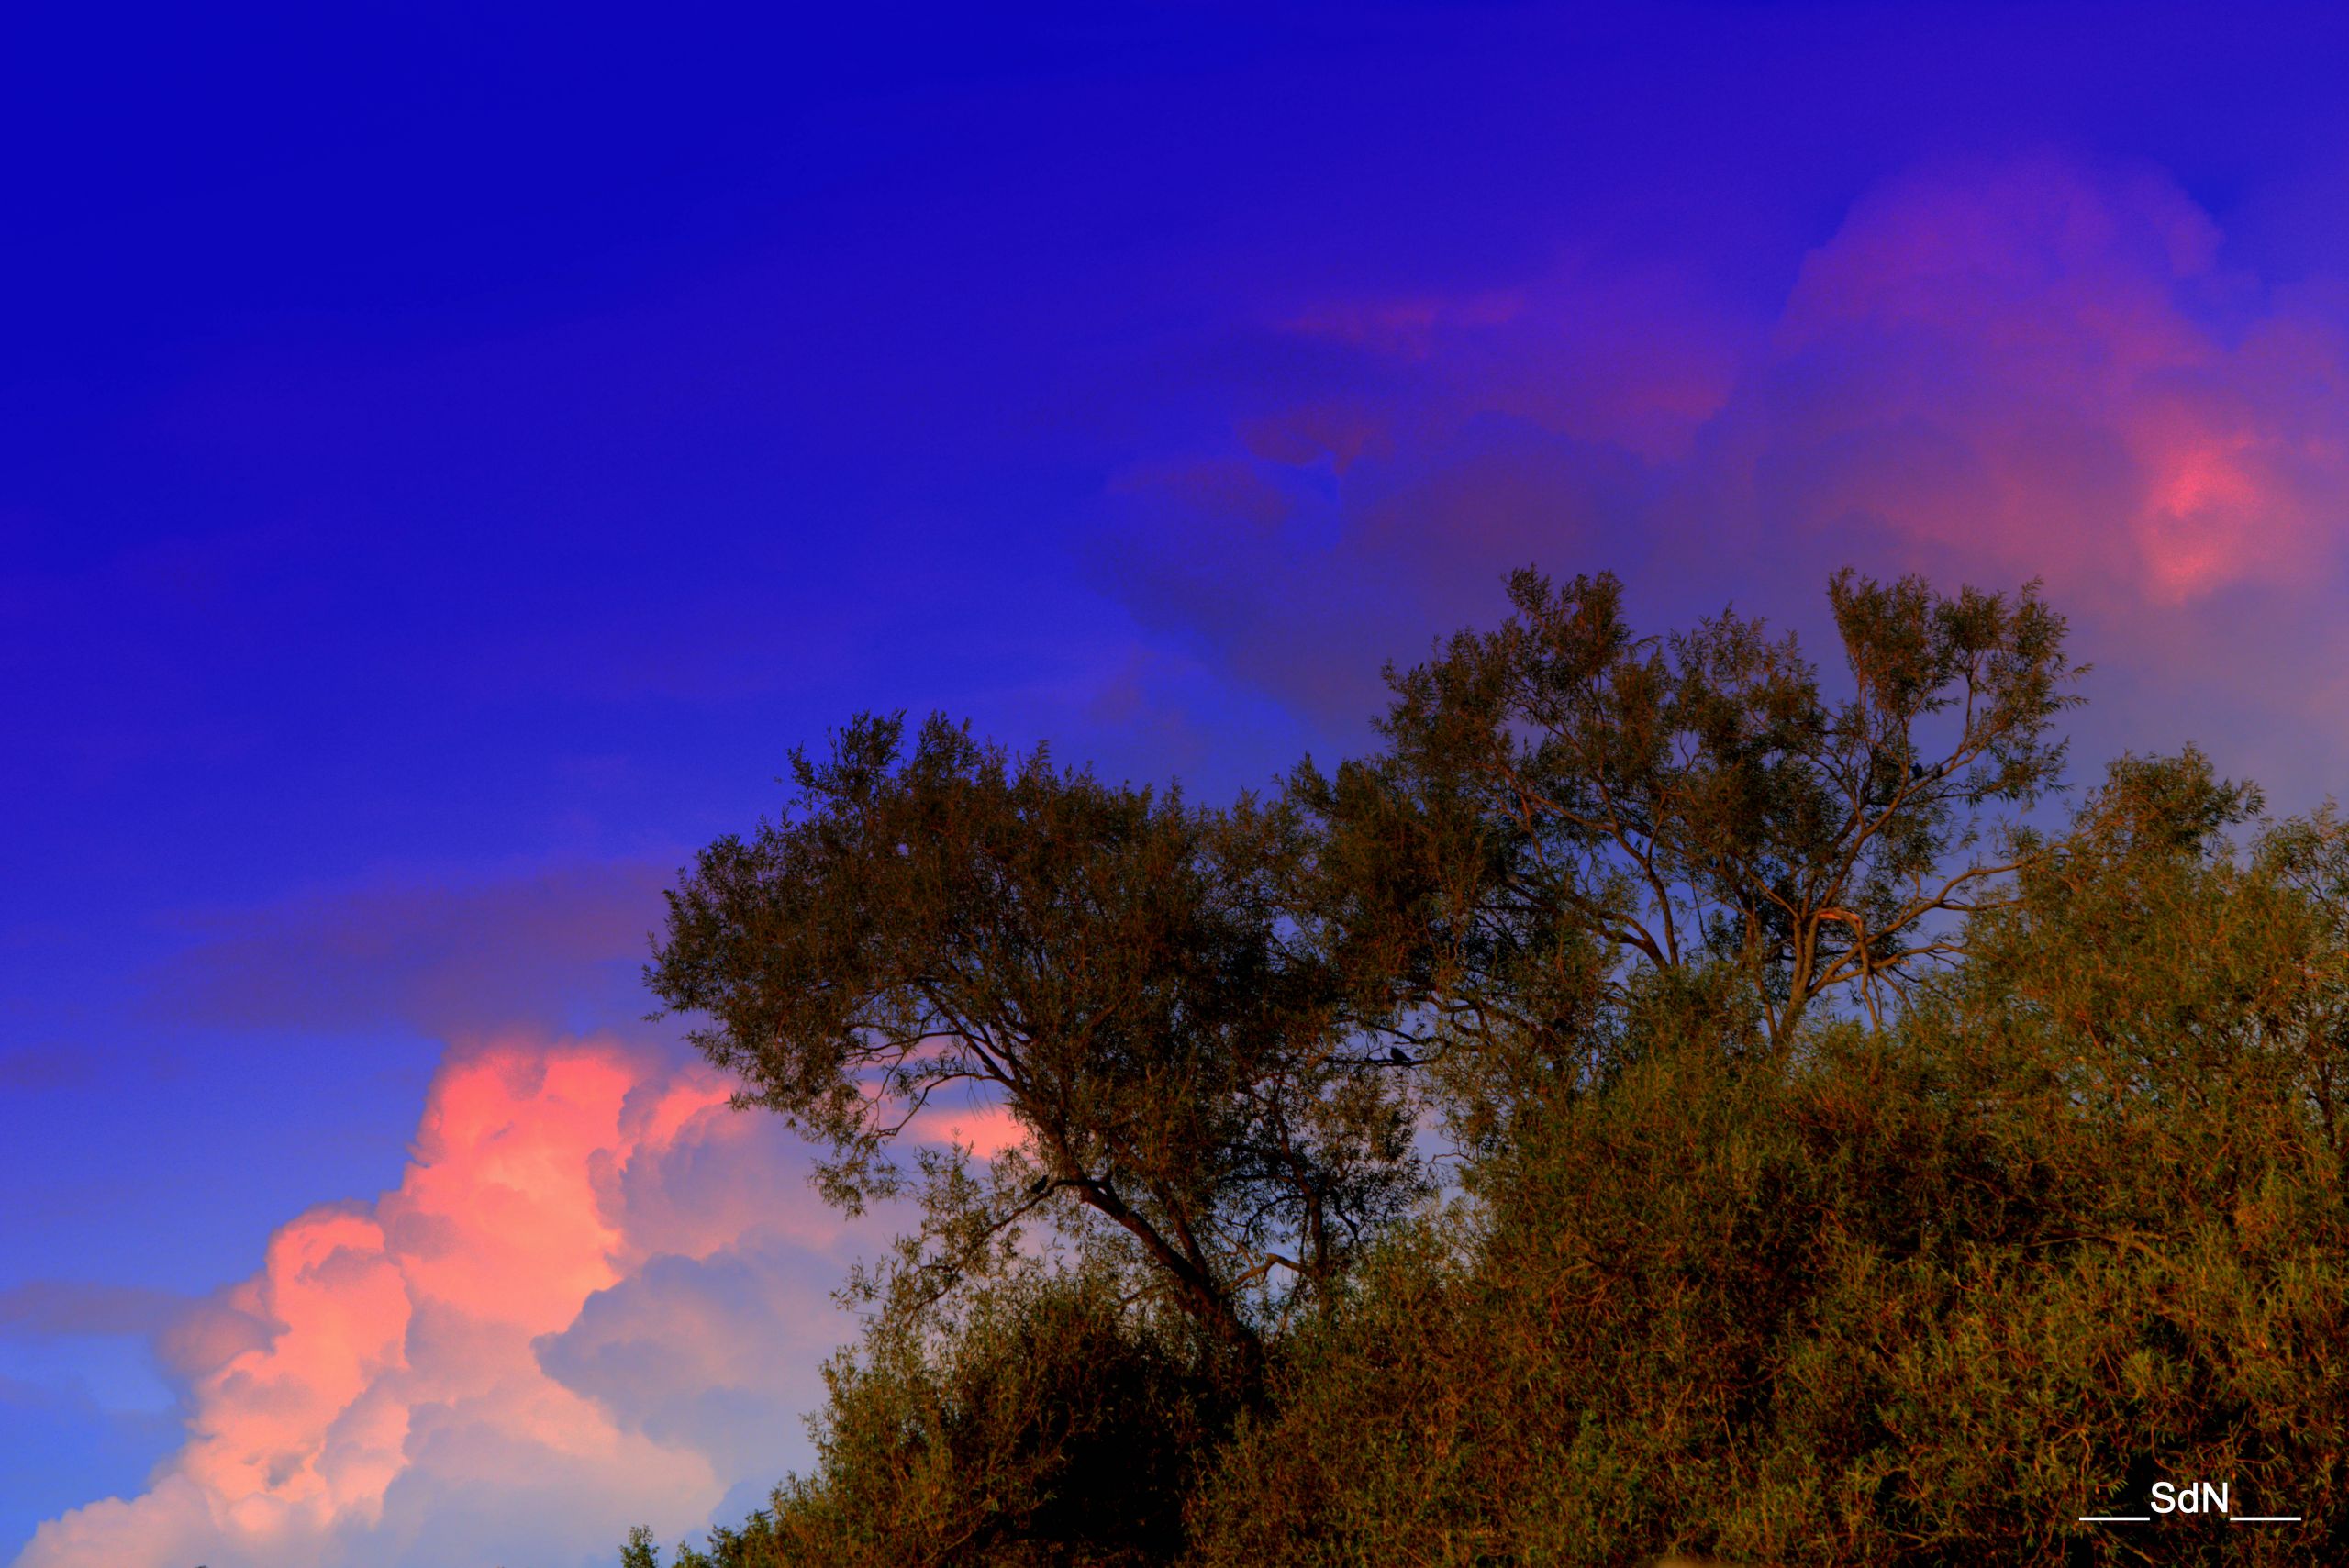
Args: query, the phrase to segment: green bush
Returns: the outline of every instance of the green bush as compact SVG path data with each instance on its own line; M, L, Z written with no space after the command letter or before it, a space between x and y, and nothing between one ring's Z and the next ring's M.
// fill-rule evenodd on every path
M2349 1522L2336 1501L2349 1474L2349 1221L2327 1101L2349 1061L2338 908L2303 873L2338 838L2326 825L2287 827L2239 860L2216 832L2141 834L2159 791L2207 798L2217 788L2195 760L2128 767L2088 808L2076 846L2028 880L2022 903L1984 922L1973 957L1889 1032L1823 1028L1784 1062L1681 1041L1642 1053L1608 1085L1516 1134L1486 1180L1474 1227L1423 1226L1393 1240L1339 1318L1295 1350L1276 1397L1227 1444L1192 1511L1199 1563L1620 1563L1668 1548L1750 1563L2141 1561L2151 1537L2078 1525L2165 1478L2230 1481L2240 1510L2306 1513L2307 1525L2276 1532L2176 1522L2158 1530L2160 1561L2306 1562L2343 1555Z
M978 1568L1121 1568L1172 1560L1178 1551L1194 1456L1208 1448L1218 1413L1230 1402L1179 1326L1128 1310L1100 1271L1053 1273L1030 1269L976 1292L947 1328L884 1319L858 1353L827 1367L831 1396L818 1431L818 1463L813 1475L788 1479L740 1529L715 1531L705 1550L680 1548L677 1568L762 1568L786 1564L847 1568L966 1564ZM659 1562L645 1539L633 1546L646 1568Z
M767 1061L765 1104L820 1119L860 1159L886 1140L845 1062L894 1060L901 1095L959 1077L999 1078L1047 1159L1009 1153L981 1179L933 1159L930 1229L907 1245L865 1343L830 1366L817 1467L679 1566L1614 1565L1665 1555L1753 1565L2349 1562L2349 833L2332 814L2261 827L2256 792L2216 779L2201 756L2121 761L2059 835L1986 818L2054 787L2070 678L2059 619L2037 602L1838 577L1831 594L1855 695L1831 703L1793 643L1731 617L1661 643L1629 631L1613 580L1523 577L1513 624L1397 681L1386 758L1297 779L1277 806L1197 815L1001 759L934 725L923 743L957 765L885 769L891 724L860 729L871 765L823 773L834 809L763 837L767 861L721 840L680 910L664 995L738 1005L718 1058ZM2181 1518L2116 1530L2077 1516L2143 1509L2154 1482L2227 1482L2238 1510L2306 1515L2290 1529ZM1407 1113L1451 1134L1456 1177L1442 1206L1403 1212L1420 1186ZM1020 1250L1028 1216L1052 1220L1058 1251ZM659 1568L640 1530L623 1568ZM768 1062L779 1018L798 1051Z

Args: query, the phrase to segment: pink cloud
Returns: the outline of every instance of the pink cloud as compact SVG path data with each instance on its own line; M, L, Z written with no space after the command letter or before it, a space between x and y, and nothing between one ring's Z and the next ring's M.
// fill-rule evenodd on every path
M2263 302L2252 281L2222 271L2216 227L2172 182L2146 171L2104 173L2062 159L1934 169L1890 183L1856 204L1838 233L1806 260L1773 342L1773 359L1728 418L1765 426L1748 439L1808 459L1806 509L1814 519L1861 513L1922 544L2009 572L2047 571L2075 591L2174 606L2243 583L2286 586L2338 565L2349 476L2343 462L2349 416L2338 395L2348 364L2338 326L2288 293Z
M970 1149L976 1158L985 1160L1030 1141L1029 1130L1007 1106L986 1103L959 1107L941 1105L929 1106L909 1123L908 1133L919 1140L935 1144L957 1143Z
M1811 630L1821 582L1837 564L1997 586L2042 576L2099 675L2090 748L2214 743L2296 798L2320 792L2349 760L2337 681L2274 679L2276 668L2329 669L2343 644L2334 612L2349 557L2349 288L2337 279L2274 283L2234 267L2221 227L2165 172L2050 154L1921 166L1861 192L1767 305L1727 308L1693 272L1565 255L1539 275L1276 310L1288 336L1340 358L1286 396L1238 383L1229 449L1136 465L1097 571L1152 629L1177 631L1233 673L1347 736L1383 701L1378 664L1421 658L1436 636L1498 615L1497 580L1514 565L1624 573L1645 617L1672 624L1732 601ZM1164 482L1212 462L1217 486Z
M819 1365L854 1327L829 1301L853 1244L874 1245L905 1216L885 1211L853 1232L807 1190L807 1152L774 1117L729 1109L730 1082L712 1070L607 1040L552 1042L509 1037L453 1052L431 1084L401 1184L371 1202L321 1205L273 1234L257 1274L175 1314L157 1343L187 1388L188 1438L139 1497L95 1502L39 1527L18 1568L368 1567L460 1560L604 1561L636 1521L675 1534L746 1508L808 1451L801 1416L823 1398ZM975 1144L984 1157L1018 1141L1019 1128L999 1106L930 1111L912 1136ZM37 1326L93 1296L47 1289L15 1292L14 1316ZM155 1302L105 1301L152 1314Z
M797 1451L782 1429L819 1396L816 1364L852 1328L824 1299L840 1274L841 1230L806 1191L804 1157L774 1118L728 1109L729 1084L700 1065L680 1068L614 1042L507 1040L452 1056L434 1081L402 1183L373 1202L320 1206L273 1236L260 1273L184 1316L161 1343L187 1382L188 1440L138 1498L102 1500L44 1524L18 1561L21 1568L181 1568L194 1561L265 1568L507 1559L571 1562L607 1556L633 1521L678 1531L702 1524L730 1489L772 1483ZM766 1363L774 1344L800 1347L783 1373Z

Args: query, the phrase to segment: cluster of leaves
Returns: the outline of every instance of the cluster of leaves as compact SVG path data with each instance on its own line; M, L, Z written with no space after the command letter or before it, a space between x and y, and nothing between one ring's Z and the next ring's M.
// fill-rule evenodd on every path
M2064 842L2032 861L2017 902L1976 922L1965 964L1882 1030L1842 1019L1816 1028L1784 1062L1720 1051L1713 1028L1662 1032L1601 1091L1519 1129L1465 1227L1408 1226L1366 1268L1344 1311L1297 1348L1276 1395L1224 1444L1194 1511L1190 1562L1610 1563L1669 1549L1745 1563L2332 1561L2349 1551L2349 1211L2332 1098L2349 1059L2349 952L2341 942L2343 831L2328 817L2271 829L2238 856L2219 833L2251 804L2193 757L2122 763ZM2239 1510L2305 1514L2304 1525L2263 1533L2208 1520L2139 1533L2080 1525L2079 1514L2144 1511L2153 1480L2228 1480Z
M825 1369L830 1392L815 1476L789 1478L740 1529L718 1529L703 1548L679 1548L675 1568L767 1568L780 1563L825 1563L829 1568L937 1568L973 1562L1012 1568L1133 1568L1172 1561L1183 1546L1183 1509L1195 1488L1197 1466L1228 1420L1235 1391L1205 1375L1180 1327L1128 1310L1112 1277L1097 1266L1061 1272L1029 1266L992 1281L934 1318L885 1318L855 1356L838 1357ZM658 1568L650 1533L639 1531L622 1560L625 1568Z
M983 1172L960 1151L923 1162L927 1225L867 1286L868 1339L832 1365L817 1469L679 1564L1616 1564L1666 1551L1751 1563L2310 1560L2349 1554L2349 832L2330 814L2275 826L2198 755L2121 762L2057 831L2014 820L2057 785L2070 676L2059 620L2037 600L1838 577L1830 588L1849 691L1831 700L1793 642L1731 615L1661 641L1631 635L1611 578L1553 586L1524 573L1510 623L1398 674L1382 753L1219 812L1000 755L950 727L861 721L822 765L797 758L797 813L707 852L676 895L653 985L670 1004L707 1015L703 1048L829 1147L836 1198L903 1185L889 1141L940 1088L983 1084L1029 1136ZM2098 1531L2076 1516L2143 1499L2155 1478L2219 1480L2302 1527ZM1442 1126L1462 1174L1438 1194L1418 1151ZM627 1568L659 1562L640 1533Z
M1243 801L1224 812L1057 770L1042 751L1016 762L940 719L927 725L908 750L901 719L863 718L839 736L829 762L794 754L800 800L792 817L713 845L671 899L671 935L650 978L664 1001L711 1018L696 1042L747 1084L742 1099L780 1111L830 1151L821 1174L828 1195L850 1208L908 1184L889 1148L941 1092L979 1090L1015 1116L1030 1139L1011 1165L1024 1184L970 1182L959 1159L923 1165L930 1227L882 1286L891 1313L916 1312L1012 1254L1017 1228L1035 1215L1121 1249L1149 1295L1171 1300L1251 1378L1262 1374L1264 1327L1327 1295L1359 1247L1424 1190L1397 1076L1361 1056L1329 969L1306 944L1281 896L1307 850L1297 812Z

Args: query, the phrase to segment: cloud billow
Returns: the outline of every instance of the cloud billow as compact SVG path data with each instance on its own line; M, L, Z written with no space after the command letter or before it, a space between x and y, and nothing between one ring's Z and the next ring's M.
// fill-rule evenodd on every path
M660 921L667 868L637 860L562 863L495 877L456 881L384 881L296 895L257 908L203 912L185 918L197 939L157 971L150 1003L157 1014L220 1027L338 1030L395 1022L435 1038L473 1040L566 1009L587 1011L600 1029L642 1014L639 977L650 929Z
M1679 262L1599 261L1575 254L1518 288L1324 302L1277 312L1273 332L1314 342L1329 362L1319 378L1268 397L1234 374L1230 449L1150 455L1116 481L1095 573L1148 625L1197 645L1237 677L1346 732L1380 704L1378 663L1422 658L1432 638L1497 615L1501 574L1531 561L1554 573L1616 569L1650 610L1681 618L1723 604L1800 620L1834 565L2008 587L2036 575L2077 625L2114 746L2165 747L2199 736L2304 795L2349 757L2336 740L2322 757L2273 738L2334 733L2349 688L2335 679L2277 683L2278 665L2337 670L2349 651L2332 615L2349 537L2349 286L2320 278L2277 282L2232 267L2218 224L2161 171L2043 153L1919 166L1866 190L1799 265L1767 318L1725 311Z
M842 1270L840 1227L806 1189L804 1157L774 1119L728 1108L729 1084L709 1070L613 1041L506 1039L453 1054L434 1082L402 1183L373 1202L319 1206L277 1230L260 1273L165 1323L158 1345L185 1383L188 1437L138 1497L100 1500L43 1524L17 1561L20 1568L369 1568L447 1560L601 1563L635 1521L679 1533L705 1523L729 1494L770 1484L807 1451L799 1415L820 1399L819 1362L853 1328L827 1298ZM57 1304L10 1298L38 1318Z

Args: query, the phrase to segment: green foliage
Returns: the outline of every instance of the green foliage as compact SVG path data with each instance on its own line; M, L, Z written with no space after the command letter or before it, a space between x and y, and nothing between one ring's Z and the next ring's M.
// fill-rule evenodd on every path
M818 1468L679 1564L1617 1564L1673 1553L1751 1564L2349 1561L2349 832L2331 810L2279 825L2198 754L2119 761L2060 832L1984 822L2055 784L2062 624L2036 602L1838 577L1831 592L1856 696L1831 704L1793 647L1731 616L1661 643L1631 637L1610 578L1552 588L1521 575L1512 624L1401 678L1386 754L1220 815L1003 759L934 724L907 759L887 724L852 729L792 824L713 848L679 895L656 983L719 1019L704 1045L834 1145L842 1186L887 1181L877 1104L973 1076L996 1084L1038 1141L980 1172L959 1153L929 1162L930 1220L887 1276L864 1344L831 1365ZM2143 1504L2153 1480L2230 1482L2240 1509L2307 1514L2289 1530L2197 1522L2099 1531L2076 1516ZM1451 1132L1459 1176L1441 1208L1421 1201L1404 1118L1431 1110ZM1043 1198L1062 1245L1018 1244L1014 1222ZM658 1568L640 1534L622 1568Z
M1785 1062L1711 1049L1686 1030L1513 1142L1467 1235L1421 1226L1393 1238L1336 1320L1300 1347L1275 1399L1228 1444L1194 1512L1197 1562L1614 1563L1669 1549L1765 1563L2142 1561L2307 1562L2349 1547L2349 1212L2326 1098L2348 1063L2340 905L2325 895L2343 836L2328 817L2271 831L2239 857L2220 835L2254 804L2192 755L2168 763L2125 762L2009 906L1980 917L1967 962L1891 1030L1820 1027ZM2135 1538L2075 1522L2144 1492L2153 1478L2228 1480L2254 1507L2310 1516L2291 1533L2186 1527Z
M676 1568L907 1568L950 1564L985 1568L1127 1568L1171 1560L1182 1543L1182 1515L1197 1455L1207 1450L1234 1396L1181 1325L1131 1313L1099 1269L1058 1273L1029 1269L966 1299L950 1326L886 1320L856 1357L837 1359L826 1371L832 1395L820 1429L818 1473L787 1481L741 1529L717 1531L705 1551L681 1548Z
M1634 966L1677 971L1724 962L1748 981L1761 1022L1773 1040L1790 1040L1817 997L1854 989L1872 1009L1949 951L1945 920L1995 900L2018 858L2007 852L1997 811L2029 806L2057 783L2065 750L2051 724L2075 698L2062 622L2029 587L2012 597L1965 591L1945 599L1913 576L1890 584L1840 572L1829 586L1848 692L1831 697L1796 642L1731 611L1661 639L1631 630L1613 576L1578 577L1562 589L1529 569L1510 580L1515 615L1496 633L1458 635L1431 662L1389 677L1397 697L1383 727L1387 751L1325 780L1308 766L1297 776L1295 793L1326 827L1327 863L1352 875L1319 899L1351 926L1347 942L1384 962L1384 977L1480 1024L1539 1027L1560 986L1579 996L1590 942Z
M670 898L670 932L648 979L662 1000L715 1020L694 1038L713 1061L743 1075L749 1100L781 1112L829 1149L826 1192L849 1207L903 1181L887 1151L913 1117L938 1094L976 1086L1015 1114L1032 1142L992 1184L967 1181L957 1163L929 1166L932 1250L891 1276L914 1303L940 1296L1008 1245L1013 1226L1036 1212L1079 1234L1113 1235L1153 1284L1250 1369L1262 1367L1262 1321L1332 1284L1356 1245L1421 1190L1397 1078L1346 1052L1346 1017L1328 967L1294 939L1278 892L1301 851L1297 817L1246 801L1220 813L1053 768L1041 752L1018 762L935 718L907 751L900 720L865 717L841 733L829 762L794 754L800 799L794 817L710 846Z

